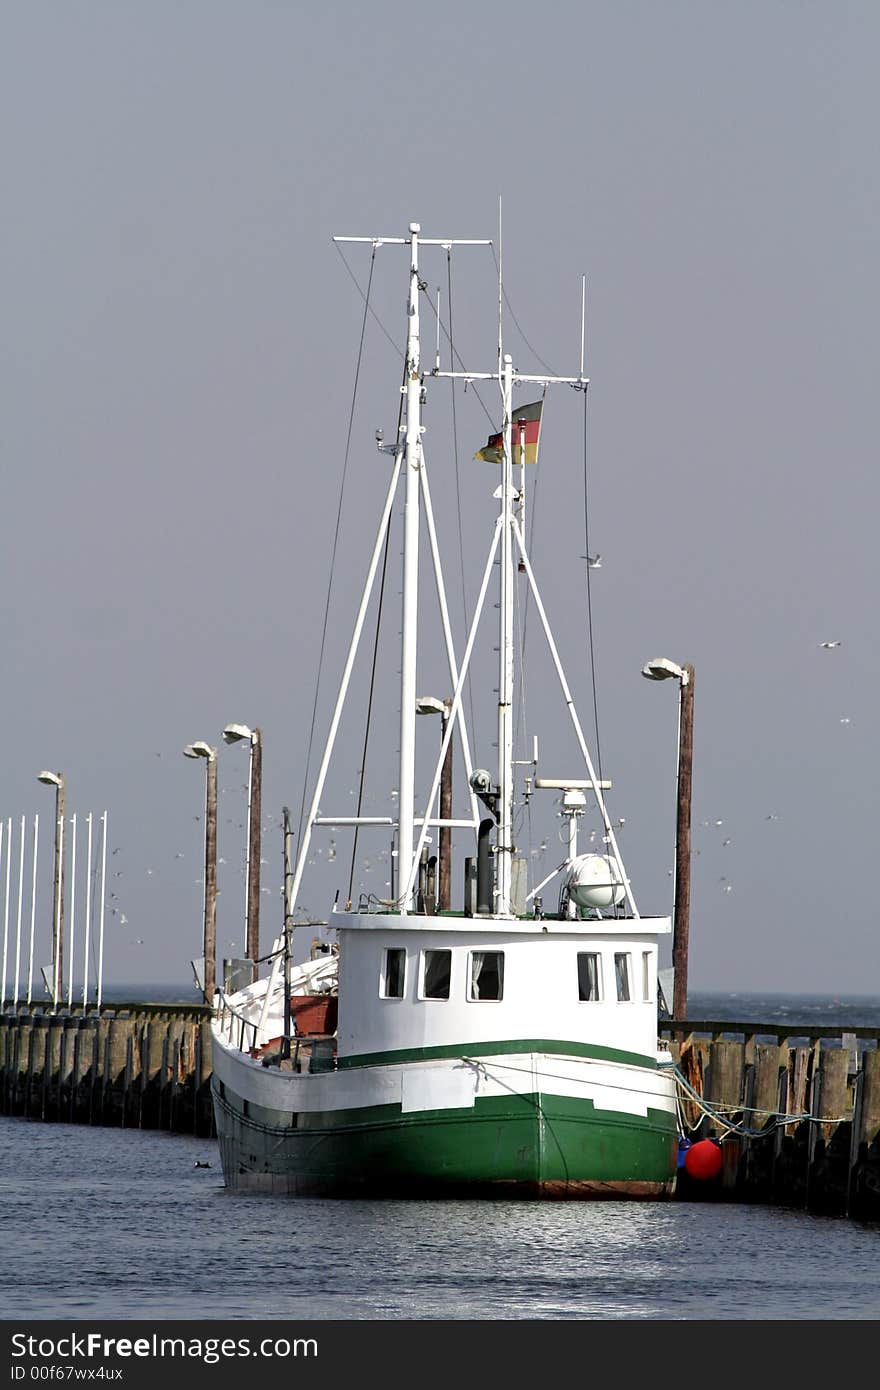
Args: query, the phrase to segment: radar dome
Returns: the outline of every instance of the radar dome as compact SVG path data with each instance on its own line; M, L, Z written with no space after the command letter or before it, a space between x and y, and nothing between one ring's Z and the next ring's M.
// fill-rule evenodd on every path
M597 854L583 854L574 858L570 863L567 885L570 897L581 908L607 908L619 904L624 896L624 885L619 876L616 864L608 856Z

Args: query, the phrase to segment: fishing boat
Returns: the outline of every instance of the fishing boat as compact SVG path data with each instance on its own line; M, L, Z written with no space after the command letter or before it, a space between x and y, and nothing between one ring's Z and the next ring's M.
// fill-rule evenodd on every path
M503 347L499 292L498 356L490 371L441 370L439 345L433 366L423 365L420 324L426 287L419 264L423 248L492 245L424 237L415 222L404 237L336 238L405 250L408 278L403 383L388 384L401 406L396 441L375 440L387 461L388 483L322 759L299 831L296 857L287 853L283 925L262 976L214 1000L212 1093L225 1183L232 1190L291 1194L578 1199L663 1199L674 1191L678 1134L675 1085L669 1054L658 1041L658 948L672 927L669 916L643 916L636 904L604 793L612 784L596 774L525 541L526 468L536 459L544 398L557 385L587 392L582 345L580 371L569 377L520 373ZM400 757L386 780L396 782L387 816L334 815L322 809L334 744L398 490L403 490L401 670L393 710ZM452 391L462 384L499 393L495 431L477 457L495 464L492 525L477 598L458 651L453 636L427 471L423 412L428 384ZM326 938L314 940L307 960L294 961L291 942L313 838L328 829L362 831L380 825L393 838L395 867L388 896L332 901ZM528 756L520 758L514 613L518 587L527 590L547 641L541 683L552 677L577 755L567 773L540 767L538 735L525 734ZM418 696L420 527L423 517L434 572L451 694L442 703L442 737L432 776L417 787L416 736L426 701ZM491 770L473 762L464 695L477 638L486 627L499 659L487 697L498 754ZM559 820L565 858L539 884L529 884L530 858L520 847L523 807L543 797ZM453 817L447 777L453 740L467 773L468 814ZM577 843L587 813L597 818L601 851ZM452 905L451 832L466 846ZM479 620L494 603L499 625ZM293 838L285 812L285 848Z

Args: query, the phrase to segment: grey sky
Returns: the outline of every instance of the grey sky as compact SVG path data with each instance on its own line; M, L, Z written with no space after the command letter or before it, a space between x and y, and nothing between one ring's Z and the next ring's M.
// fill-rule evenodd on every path
M641 680L645 660L661 654L696 666L691 984L701 989L875 991L880 958L870 867L875 861L878 515L873 377L876 364L880 11L873 4L709 3L390 4L190 3L3 3L0 48L3 166L3 466L0 562L5 740L0 816L40 815L39 959L48 960L52 794L34 778L43 766L66 772L69 812L109 812L117 917L107 916L106 975L111 979L186 979L201 936L203 768L180 755L193 738L217 743L228 720L260 724L264 737L264 943L279 920L281 805L298 817L328 567L363 306L331 239L334 233L402 235L413 218L428 236L495 237L501 196L506 293L530 342L558 373L577 371L581 274L588 280L590 546L604 557L591 582L602 762L640 910L670 911L676 733L676 687ZM592 729L584 602L581 399L560 388L550 399L535 514L534 561L587 730ZM318 735L323 733L373 535L385 474L372 431L395 426L399 359L371 320L359 390ZM219 952L242 946L246 750L221 746ZM492 367L494 263L477 250L456 258L456 340L470 367ZM456 404L471 597L484 559L492 479L469 459L490 428L471 393ZM455 536L454 464L443 446L449 393L432 386L426 439L439 527ZM401 343L405 263L386 247L374 269L375 309ZM395 785L393 717L383 720L370 753L379 793ZM344 810L361 754L353 724L327 809ZM535 732L544 708L559 722L548 675L531 692ZM491 721L478 719L475 762L492 767ZM523 370L538 365L508 320L507 345ZM445 291L446 262L436 256L425 278ZM548 734L546 776L567 754ZM345 252L363 284L370 253ZM444 680L426 656L424 687ZM301 898L323 914L328 895ZM324 881L346 891L347 870Z

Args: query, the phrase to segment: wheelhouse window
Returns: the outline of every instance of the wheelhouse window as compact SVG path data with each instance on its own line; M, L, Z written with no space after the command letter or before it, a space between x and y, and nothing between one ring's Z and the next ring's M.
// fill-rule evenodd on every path
M448 999L450 995L451 963L451 950L447 949L425 950L423 956L423 997L427 999Z
M470 957L469 996L470 1000L501 1000L503 996L503 979L504 953L494 951L472 952Z
M619 952L614 954L616 988L618 1002L630 1001L632 997L631 980L631 959L629 953Z
M601 976L600 959L598 953L589 952L587 953L578 953L577 960L578 982L578 997L580 1001L598 1001L601 997Z
M386 948L384 955L383 968L380 988L381 996L385 998L400 999L404 998L405 979L406 953L404 948Z
M642 969L643 999L646 1003L651 1001L651 953L645 950L642 955Z

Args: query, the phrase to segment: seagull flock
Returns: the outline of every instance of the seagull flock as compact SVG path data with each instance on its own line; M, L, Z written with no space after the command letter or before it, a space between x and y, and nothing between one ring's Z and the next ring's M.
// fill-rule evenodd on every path
M327 848L318 848L308 860L310 865L321 859L332 863L337 857L337 849L335 841L331 839ZM369 872L372 867L388 863L390 851L386 848L363 861L363 869ZM110 892L110 898L116 903L111 908L111 912L122 928L129 925L129 917L120 910L117 892ZM819 650L832 651L841 648L842 638L824 640L816 644ZM591 569L601 568L603 558L598 553L594 556L585 554L581 557ZM717 880L722 890L727 894L733 892L733 885L724 874ZM703 820L700 825L705 829L722 827L724 823L720 817L713 820ZM547 850L546 838L531 853L532 857L541 857ZM778 813L771 812L764 816L766 822L779 821ZM731 846L733 841L731 836L726 836L721 842L722 849ZM853 722L849 716L842 716L839 720L840 725L847 726ZM594 845L597 835L595 828L589 835L589 843ZM624 817L617 820L617 830L622 829L625 823ZM184 859L183 853L179 851L174 854L174 860ZM115 870L113 876L117 879L122 878L122 870ZM143 938L135 938L133 944L144 945ZM265 886L260 889L264 895L273 891ZM121 850L117 845L111 852L115 857ZM154 870L150 868L145 871L148 877L153 876ZM607 844L611 837L605 834L601 839ZM674 875L674 869L667 869L668 876ZM203 883L203 878L195 879L196 884ZM196 814L194 821L199 822L202 818ZM226 862L222 857L217 862L222 865ZM693 854L700 855L700 849L696 849ZM396 799L396 792L392 792L392 799ZM245 870L241 868L238 873L244 874ZM230 818L226 824L235 823ZM261 863L266 864L266 860L262 858ZM269 830L268 824L263 830Z
M839 649L842 644L842 639L830 639L821 641L817 645L817 649L829 651ZM717 881L722 891L728 894L733 891L733 886L726 875L721 875ZM702 829L723 826L723 819L718 819L711 821L707 819L701 822ZM771 812L764 816L766 822L774 822L780 820L779 813ZM849 725L853 722L848 715L839 718L840 725ZM732 845L732 838L728 836L721 841L721 847L726 847ZM667 873L672 876L675 870L669 869ZM701 850L697 849L694 854L699 855Z

